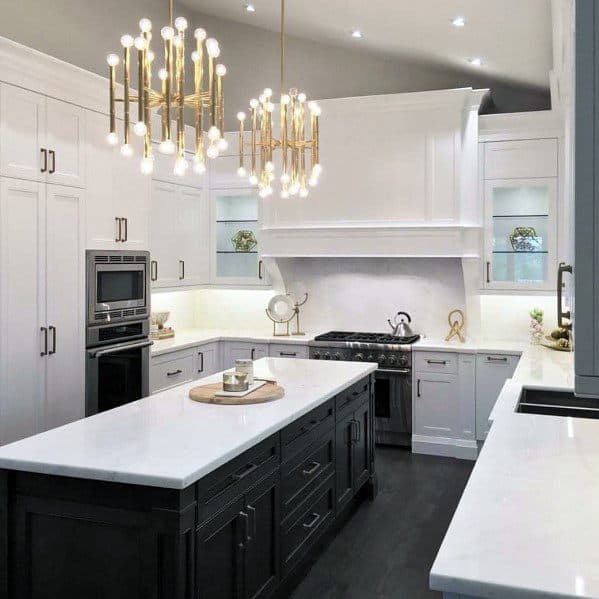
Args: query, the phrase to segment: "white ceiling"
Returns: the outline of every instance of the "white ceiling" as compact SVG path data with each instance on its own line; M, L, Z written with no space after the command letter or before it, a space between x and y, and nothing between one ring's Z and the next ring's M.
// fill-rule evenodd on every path
M484 62L481 73L519 83L547 87L549 72L552 66L551 0L286 0L287 24L289 34L306 39L355 48L364 48L387 56L408 57L459 68L477 68L468 65L467 59L480 56ZM191 8L210 15L278 31L280 15L280 0L252 0L256 8L256 13L247 13L243 7L243 0L179 0ZM458 15L467 18L466 27L458 28L451 26L451 20ZM356 28L363 30L365 37L361 40L354 40L349 33Z

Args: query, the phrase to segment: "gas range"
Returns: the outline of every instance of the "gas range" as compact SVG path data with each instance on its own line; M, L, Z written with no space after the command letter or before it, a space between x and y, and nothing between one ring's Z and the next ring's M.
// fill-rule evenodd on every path
M333 331L316 337L313 341L309 342L310 352L310 358L315 359L353 361L378 362L379 368L404 370L411 368L411 345L419 339L419 335L408 337L397 337L392 335L380 333L369 333Z

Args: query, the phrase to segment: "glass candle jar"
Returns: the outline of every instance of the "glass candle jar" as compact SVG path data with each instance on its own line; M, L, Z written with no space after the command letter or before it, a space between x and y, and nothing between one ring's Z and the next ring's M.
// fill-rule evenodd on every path
M238 373L243 373L247 375L247 380L249 385L253 385L254 381L254 376L253 361L250 359L237 359L235 363L235 371Z

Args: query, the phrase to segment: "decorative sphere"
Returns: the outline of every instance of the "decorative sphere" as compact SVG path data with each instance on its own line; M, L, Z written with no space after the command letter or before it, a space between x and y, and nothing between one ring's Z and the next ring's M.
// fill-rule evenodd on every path
M142 18L139 22L139 26L141 31L145 33L151 31L152 27L152 23L150 19L146 18Z
M225 65L223 64L217 64L215 70L217 75L221 77L225 76L227 72L227 69Z
M177 17L174 22L175 28L179 31L184 31L188 28L188 24L187 20L183 17Z
M170 40L174 38L175 33L173 28L169 26L166 26L161 29L161 35L164 40Z
M195 29L194 34L195 39L201 42L205 40L207 35L206 31L202 28L199 28Z
M258 178L255 174L251 174L249 178L249 183L253 186L257 185L258 183Z
M283 185L287 185L290 181L290 177L288 173L285 172L281 175L280 180Z
M121 154L126 157L128 157L132 156L134 152L133 147L129 144L123 144L120 149Z
M242 178L246 176L247 173L245 168L243 167L239 167L237 171L237 175Z
M265 88L263 92L263 94L266 98L270 98L272 96L273 92L271 88Z
M131 35L127 34L126 34L121 37L121 43L124 48L130 48L134 43L134 39Z
M219 139L221 135L219 129L215 126L211 126L209 130L208 131L208 139L211 141L215 141Z
M309 194L309 192L307 188L306 187L302 187L299 192L299 196L302 198L306 198Z
M209 55L214 58L218 57L220 54L220 50L218 42L215 38L208 38L206 41L206 45L207 51Z
M141 137L145 135L147 131L147 127L144 121L139 121L134 125L133 130L136 135Z
M209 159L215 159L219 154L218 148L214 145L210 145L207 150L206 153Z
M302 103L304 103L305 102L307 98L306 94L302 92L303 93L299 93L297 97L299 102Z
M282 94L281 97L281 104L283 105L287 105L290 103L291 99L289 95L287 94Z
M112 53L107 56L107 61L108 65L112 67L116 67L119 63L120 61L119 56L113 53Z
M154 168L154 161L152 157L144 157L141 162L140 168L142 173L147 175L152 173Z
M173 141L168 139L163 141L162 141L159 146L159 151L164 154L169 155L173 154L175 150L175 145Z
M237 119L241 122L245 121L246 117L246 114L243 112L238 112L237 115Z
M255 98L250 100L250 106L252 109L256 109L259 105L259 101Z
M135 46L137 50L142 50L146 49L147 45L147 43L144 37L140 36L139 36L135 38Z
M193 170L196 174L201 175L205 173L206 169L205 163L202 161L200 161L199 160L194 163Z
M168 72L166 68L161 68L158 73L158 76L160 80L165 81L168 77Z
M108 144L113 146L117 145L119 141L118 136L116 132L109 132L106 138Z

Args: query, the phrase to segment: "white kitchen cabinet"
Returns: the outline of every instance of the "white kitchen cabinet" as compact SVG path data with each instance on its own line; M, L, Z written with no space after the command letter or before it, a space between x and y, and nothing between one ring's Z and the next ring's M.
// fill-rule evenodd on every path
M87 145L86 167L87 171L87 247L91 249L114 249L147 250L149 246L149 229L151 177L141 173L138 162L143 145L142 139L132 135L131 141L136 153L130 158L121 156L119 148L112 147L106 141L108 117L91 111L86 111Z
M194 360L195 355L193 350L189 349L165 354L151 358L150 371L150 394L156 393L191 381L199 377L195 377Z
M269 348L268 344L226 341L223 347L223 369L228 369L234 367L236 359L247 359L258 360L258 359L269 356Z
M501 390L506 380L512 377L519 360L518 355L488 354L479 354L477 358L476 375L476 439L485 440L489 430L489 417Z
M80 418L84 413L84 267L84 193L77 189L16 179L4 178L0 183L0 311L4 332L0 339L0 443L4 444Z
M221 370L221 357L220 352L221 348L219 342L202 345L195 348L195 378L200 378L209 376Z
M244 286L267 286L269 282L260 253L261 203L255 188L210 189L211 229L211 281L214 284ZM237 240L246 235L252 241L244 250Z
M558 144L556 138L540 139L513 140L502 142L491 142L485 144L484 159L484 179L545 178L558 177Z
M154 180L152 185L151 204L151 252L152 256L151 270L152 286L156 288L190 286L207 283L209 279L208 205L202 190Z
M37 93L8 85L2 84L0 88L0 175L84 188L86 184L86 173L85 166L86 150L85 110L80 107L44 96Z
M308 345L290 344L270 344L269 347L270 357L294 358L299 359L308 359L309 357Z
M414 430L414 434L431 437L451 438L457 436L458 432L457 419L458 387L458 375L426 372L415 373Z
M45 398L43 428L50 429L84 417L85 357L85 293L83 283L85 279L85 208L83 191L75 188L47 185L47 250L46 255L47 315L46 319L49 327L49 343L51 347L47 360L47 389Z
M6 444L41 431L42 411L45 392L45 357L40 355L44 350L44 333L40 327L46 326L45 245L45 185L31 181L3 178L0 182L0 319L2 323L2 333L0 337L0 444Z
M543 179L514 179L490 180L485 182L485 258L483 278L485 289L495 289L554 290L557 265L557 178L545 178Z

